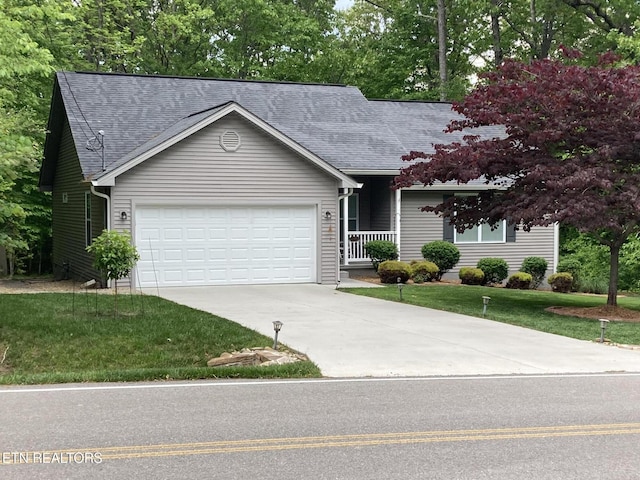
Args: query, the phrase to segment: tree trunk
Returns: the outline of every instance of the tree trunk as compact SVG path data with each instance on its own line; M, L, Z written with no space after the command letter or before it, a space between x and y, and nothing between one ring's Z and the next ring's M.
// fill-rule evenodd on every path
M446 89L447 83L447 61L446 57L447 53L446 36L446 9L445 0L437 0L438 20L437 24L438 28L439 67L440 83L440 101L446 101L447 97L447 93Z
M619 263L620 245L614 244L610 246L610 274L608 294L607 303L608 306L617 306L618 275L619 271Z
M504 57L503 51L501 47L500 15L499 10L499 5L498 0L491 0L492 5L491 14L491 25L493 41L493 47L494 55L495 67L499 67L503 63Z

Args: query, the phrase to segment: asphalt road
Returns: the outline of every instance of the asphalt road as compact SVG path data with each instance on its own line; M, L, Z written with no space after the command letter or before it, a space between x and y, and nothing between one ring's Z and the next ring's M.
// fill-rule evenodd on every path
M0 387L0 478L5 479L355 479L640 479L640 374L612 375L330 380L238 382L206 382L18 387Z

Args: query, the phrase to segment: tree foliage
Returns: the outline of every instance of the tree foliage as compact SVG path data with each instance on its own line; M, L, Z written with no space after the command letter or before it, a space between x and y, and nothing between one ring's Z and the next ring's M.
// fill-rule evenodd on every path
M39 87L53 70L52 64L53 58L49 51L39 46L23 27L23 23L17 20L20 10L4 3L0 8L0 246L7 251L9 262L9 274L13 274L19 264L20 257L28 253L30 245L48 231L48 226L37 221L29 222L30 217L38 217L47 199L35 192L39 156L44 131L38 117L39 109Z
M484 75L484 82L460 103L455 103L453 109L466 117L450 124L448 131L461 131L478 127L501 125L506 129L500 138L483 139L475 135L466 136L466 142L435 146L435 154L412 152L405 160L428 159L405 167L396 181L396 187L408 186L417 182L432 185L437 181L463 183L479 179L496 187L481 192L476 196L451 198L437 206L424 208L451 218L458 229L469 228L484 221L494 225L503 219L519 222L526 231L537 225L547 226L557 222L567 223L584 232L589 232L610 249L611 265L608 304L616 305L619 251L628 237L637 231L640 218L640 89L640 66L613 67L610 56L605 56L599 66L588 67L551 60L538 60L529 64L508 60L496 71Z
M139 257L136 247L131 242L131 237L127 232L110 231L104 230L101 235L94 239L91 245L85 249L94 255L94 265L97 270L104 273L105 277L110 280L118 280L128 276L131 271L134 267Z

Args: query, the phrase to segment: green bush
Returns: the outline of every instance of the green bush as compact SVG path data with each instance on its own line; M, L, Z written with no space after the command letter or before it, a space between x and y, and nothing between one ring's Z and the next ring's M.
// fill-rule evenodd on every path
M506 284L506 288L516 289L520 289L525 290L531 288L533 277L530 273L520 271L510 276Z
M396 244L390 241L381 240L368 241L364 246L367 255L371 258L373 267L377 271L381 263L388 260L398 260L398 249Z
M588 277L582 280L579 286L578 291L585 293L600 294L608 293L609 279L601 277L600 278Z
M537 289L544 279L546 271L548 266L547 262L544 258L532 256L533 257L526 257L523 261L520 270L522 272L530 274L532 278L531 282L531 288ZM520 288L519 286L514 288Z
M459 277L461 280L462 284L473 285L482 285L484 281L484 275L483 271L477 268L469 267L462 267L459 272Z
M411 264L411 269L412 273L411 278L416 283L422 283L426 281L431 281L437 278L439 272L439 268L435 263L427 261L412 261Z
M479 260L476 267L483 271L484 275L484 284L498 284L508 277L508 270L509 268L507 262L501 258L486 257Z
M94 239L92 244L85 249L94 256L94 261L93 263L95 268L104 274L107 279L112 280L116 280L115 286L117 294L117 280L126 277L134 267L139 258L139 255L136 248L131 241L131 237L127 232L123 232L103 230L100 236Z
M581 273L582 265L578 259L569 257L559 260L557 267L557 272L563 272L570 273L573 279L572 291L576 291L580 283L582 277Z
M450 242L442 241L433 241L422 246L421 252L425 260L435 263L439 269L436 279L440 280L443 275L457 264L460 258L460 253L458 248Z
M411 276L411 266L407 263L395 260L388 260L381 263L378 268L378 274L382 283L389 284L396 284L399 277L402 284L405 283Z
M573 282L573 278L570 273L566 272L558 272L560 273L553 274L548 277L547 281L551 286L553 291L562 293L566 293L570 292Z

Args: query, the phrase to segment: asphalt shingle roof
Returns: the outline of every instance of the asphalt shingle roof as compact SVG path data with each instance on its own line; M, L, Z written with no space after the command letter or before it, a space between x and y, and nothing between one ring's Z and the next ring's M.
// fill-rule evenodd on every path
M305 84L136 75L59 72L56 77L63 105L68 118L81 165L86 178L100 176L187 128L227 103L235 102L333 166L344 171L397 170L406 165L400 157L412 150L431 151L433 143L446 143L461 138L460 134L444 134L443 129L456 116L448 103L368 101L357 88L339 85ZM102 152L89 150L86 145L100 130L104 132L104 173L102 167ZM52 114L48 130L55 131L62 119ZM45 148L45 164L53 156L58 154ZM501 129L490 129L483 133L493 136L500 135Z

